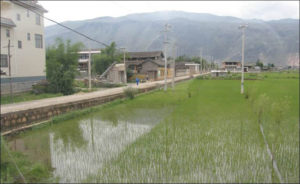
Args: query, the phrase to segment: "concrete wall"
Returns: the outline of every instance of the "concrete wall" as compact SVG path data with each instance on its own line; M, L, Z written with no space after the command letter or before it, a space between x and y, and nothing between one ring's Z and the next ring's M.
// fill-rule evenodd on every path
M184 76L189 74L189 69L176 69L176 77L180 76Z
M19 93L29 91L32 89L32 85L36 83L41 80L43 80L46 78L43 76L39 76L35 77L22 77L12 78L12 92L15 93ZM1 95L9 94L10 92L10 85L9 78L2 78L1 81L1 89L0 91Z
M19 93L29 91L32 89L32 85L36 82L30 81L26 81L28 82L22 82L12 83L12 92L15 93ZM10 93L10 84L8 83L4 83L6 84L1 84L1 95L5 95Z

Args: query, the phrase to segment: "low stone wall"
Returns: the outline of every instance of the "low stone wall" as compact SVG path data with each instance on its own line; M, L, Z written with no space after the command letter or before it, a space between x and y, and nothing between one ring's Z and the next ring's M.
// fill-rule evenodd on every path
M86 100L57 105L34 109L30 109L22 111L12 113L2 114L1 117L1 132L3 132L22 127L39 122L43 121L48 120L52 117L72 111L86 108L105 103L119 98L123 98L125 94L118 94L116 95L112 95L104 97L94 98Z
M123 91L120 93L103 97L94 98L78 101L68 103L49 106L41 108L28 109L26 110L16 112L1 114L1 133L5 132L8 134L12 132L17 131L24 128L37 123L48 120L55 116L67 113L72 111L86 108L102 104L118 99L126 97L125 96ZM145 88L140 88L138 93L144 93L163 86L163 84L158 84ZM185 78L175 82L177 82L191 79L189 78Z

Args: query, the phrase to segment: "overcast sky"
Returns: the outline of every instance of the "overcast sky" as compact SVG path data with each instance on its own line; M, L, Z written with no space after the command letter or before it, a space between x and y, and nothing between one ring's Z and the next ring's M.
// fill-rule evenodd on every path
M117 17L135 13L152 12L156 11L175 10L199 13L209 13L224 16L232 16L245 19L251 19L274 20L286 18L294 18L299 19L299 1L223 1L38 1L42 6L49 11L45 16L60 22L72 20L82 20L105 16ZM48 21L45 21L46 26L54 24Z

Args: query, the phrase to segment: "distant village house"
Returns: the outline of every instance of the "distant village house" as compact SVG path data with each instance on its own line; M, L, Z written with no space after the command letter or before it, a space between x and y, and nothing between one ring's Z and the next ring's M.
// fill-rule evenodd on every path
M164 55L162 51L154 51L150 52L128 52L128 57L126 61L126 68L132 70L136 77L137 76L138 76L143 79L150 80L160 80L164 78L164 74L165 70L164 67L165 63L164 59ZM170 65L168 62L167 67L168 67L167 72L167 76L170 77L172 76L172 68L171 70Z
M111 66L106 69L107 70L102 73L104 74L101 74L100 79L104 80L105 82L112 83L126 83L127 81L126 82L125 70L124 63L120 63L114 62Z
M82 50L78 52L79 56L78 57L78 70L81 72L87 72L88 70L89 53L91 53L91 57L96 54L100 54L101 53L100 49L91 49L91 51L89 50Z
M222 62L222 69L224 69L228 71L241 71L241 62L237 61L226 61Z

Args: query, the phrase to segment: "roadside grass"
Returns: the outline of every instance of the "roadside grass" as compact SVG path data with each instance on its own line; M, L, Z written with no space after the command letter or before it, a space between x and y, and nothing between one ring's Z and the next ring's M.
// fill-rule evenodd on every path
M57 94L50 93L34 94L30 92L24 92L26 93L22 93L13 95L12 102L10 96L11 95L1 95L1 105L13 103L23 102L26 101L37 100L47 98L51 98L53 97L64 96L60 93L55 93Z

